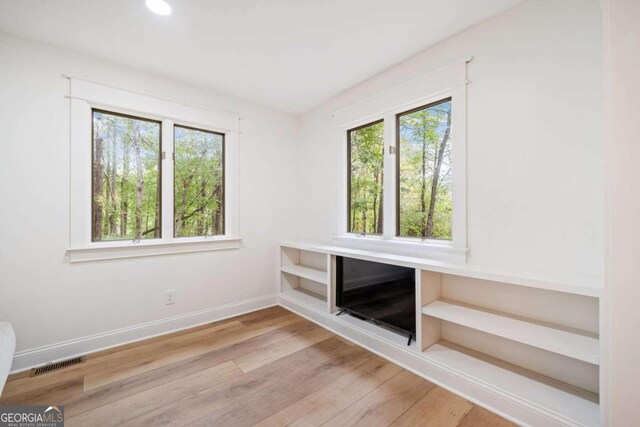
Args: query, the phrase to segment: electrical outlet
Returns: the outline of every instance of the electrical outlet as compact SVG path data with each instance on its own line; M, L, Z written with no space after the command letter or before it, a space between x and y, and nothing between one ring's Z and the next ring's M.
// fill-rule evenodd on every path
M165 293L164 297L165 305L168 305L175 304L175 290L166 290Z

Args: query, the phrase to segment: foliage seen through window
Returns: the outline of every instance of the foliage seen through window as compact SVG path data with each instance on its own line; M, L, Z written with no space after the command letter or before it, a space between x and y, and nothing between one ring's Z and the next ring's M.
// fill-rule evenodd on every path
M160 185L161 181L160 162L161 138L159 122L102 111L94 110L92 114L93 137L92 182L92 241L157 238L161 237L160 222Z
M180 126L174 126L174 149L175 153L174 174L174 237L188 237L224 234L224 135L217 133Z
M349 220L348 230L353 233L376 234L382 234L383 218L383 171L384 149L384 123L381 121L356 128L348 131L349 167Z
M397 115L398 145L398 232L398 236L448 240L452 240L452 202L451 151L452 142L451 127L451 98L430 105Z

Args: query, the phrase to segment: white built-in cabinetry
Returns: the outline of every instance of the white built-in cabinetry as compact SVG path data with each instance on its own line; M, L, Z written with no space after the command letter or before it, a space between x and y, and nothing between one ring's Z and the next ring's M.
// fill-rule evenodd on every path
M514 413L502 413L521 423L559 425L600 426L599 392L600 360L599 322L601 287L599 281L589 278L567 278L545 277L536 274L483 268L467 264L457 264L305 242L284 242L280 244L280 262L281 304L410 369L461 394L465 394L488 407L499 410L515 402ZM416 342L408 347L406 338L391 331L349 316L336 317L335 294L335 256L344 256L416 268Z

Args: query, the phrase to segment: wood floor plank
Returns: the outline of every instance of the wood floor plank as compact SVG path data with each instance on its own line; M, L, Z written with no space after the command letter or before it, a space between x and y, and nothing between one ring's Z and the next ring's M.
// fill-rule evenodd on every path
M215 322L157 337L123 346L118 349L110 349L87 356L87 366L99 363L102 368L116 362L120 359L133 359L138 354L149 354L181 346L185 342L189 342L205 338L214 334L242 326L265 324L279 318L292 318L292 313L280 307L271 307L266 309Z
M199 371L231 360L254 351L279 343L297 334L301 334L319 327L301 317L297 322L229 346L185 360L160 367L150 371L135 375L84 393L68 401L57 402L65 405L65 414L72 416L142 392L148 389Z
M348 345L351 346L355 345L354 342L351 341L347 339L337 335L335 335L336 339L338 339L344 342Z
M6 382L2 395L3 399L28 393L43 388L51 387L74 380L84 378L81 370L68 368L68 369L60 370L63 372L51 372L35 377L24 377L11 381Z
M462 420L458 427L517 427L517 425L483 408L476 406L474 406L466 415Z
M16 405L20 406L27 405L55 405L59 402L66 399L70 399L75 396L81 395L83 391L83 379L80 375L65 381L60 381L50 385L46 385L42 387L32 389L26 392L12 395L0 398L0 405Z
M185 335L191 335L199 333L204 330L209 330L219 328L223 328L226 324L242 322L236 318L231 318L205 324L172 332L171 333L149 338L142 340L129 343L124 345L103 350L87 355L87 361L95 359L103 358L106 356L123 354L123 352L148 345L175 339Z
M424 395L435 387L433 384L408 371L401 372L341 412L336 415L323 425L332 427L343 426L387 426L396 419Z
M242 371L231 361L200 371L168 383L147 390L129 397L95 409L73 417L68 417L65 421L68 426L85 426L89 425L104 426L118 426L131 419L162 407L175 401L189 398L215 385L219 385L232 378L242 375Z
M311 394L257 424L260 427L299 426L317 426L321 425L343 410L400 372L402 368L377 356L361 365L332 382L320 388Z
M170 340L178 337L182 335L192 334L201 330L206 329L216 328L222 325L233 322L240 322L244 324L258 322L284 316L290 316L291 312L279 306L274 306L233 317L177 331L167 334L142 340L116 347L107 349L87 355L87 359L92 360L109 354L120 353L129 349L154 343L160 341Z
M24 372L10 376L0 401L1 405L64 405L67 425L125 425L136 426L177 425L272 426L365 425L369 426L408 425L478 427L514 427L512 423L440 388L297 315L281 307L272 307L235 317L88 355L85 363L33 377Z
M468 412L472 409L473 405L464 399L440 387L435 387L425 395L398 418L393 422L392 426L397 427L412 427L418 425L426 427L454 427L458 425Z
M375 356L362 348L350 347L341 353L310 370L297 374L294 382L289 378L282 377L276 382L262 390L186 425L190 427L222 426L233 427L247 427L252 426L293 403L302 399L325 385L334 381Z
M234 332L237 332L248 329L246 325L239 321L233 321L222 324L211 325L207 328L201 329L194 333L184 334L169 339L165 342L161 341L157 341L127 349L121 352L115 353L97 358L92 358L88 362L92 365L99 365L99 368L103 370L116 366L124 361L128 362L154 355L167 351L178 349L192 344L215 339L222 335L227 335Z
M134 346L126 345L121 352L115 352L99 357L91 357L84 363L60 370L54 371L38 377L26 377L22 374L14 380L10 378L3 392L3 398L21 395L45 387L54 388L83 377L87 372L92 372L92 375L99 376L106 372L121 371L131 366L146 365L147 368L151 367L150 362L162 358L162 352L172 350L179 352L194 344L201 344L214 340L222 334L227 336L247 327L238 320L229 319L224 321L212 323L203 327L198 327L196 333L186 332L175 334L170 334L164 341L155 338L138 343ZM269 329L280 321L286 324L292 321L298 321L302 319L284 310L269 310L265 313L253 313L235 318L253 321L264 320L263 327Z
M293 381L306 371L312 370L349 347L334 338L330 338L268 365L260 369L243 375L224 384L224 387L215 387L201 393L195 397L188 400L177 401L163 408L132 420L122 425L136 426L145 425L161 426L168 425L175 426L187 424L258 392L280 381Z
M123 361L129 361L149 355L171 350L182 347L191 343L214 339L222 334L227 334L235 331L246 330L247 326L239 321L229 321L219 324L211 325L193 332L182 334L163 340L156 340L129 348L122 351L98 357L92 357L87 360L88 366L95 366L99 365L101 368L115 366Z
M247 326L258 324L259 325L265 321L273 319L279 317L286 317L291 315L292 313L280 306L274 306L269 308L252 312L235 317L232 319L239 321Z
M241 331L232 331L224 333L211 340L200 341L185 347L152 355L113 367L108 368L85 376L85 392L119 380L163 366L216 350L225 347L279 328L287 324L293 323L299 320L294 316L275 319L271 321L266 321L263 325L245 329Z
M52 386L60 382L66 382L90 372L106 371L120 368L125 363L133 363L134 360L155 357L164 351L183 348L193 342L200 342L213 339L219 334L228 334L247 327L238 321L230 321L210 326L195 333L182 334L176 337L172 337L165 340L155 340L150 344L139 345L119 352L100 357L88 358L86 362L59 370L54 371L38 377L25 377L8 381L3 393L3 398L28 392L36 388L40 388L44 386Z
M261 349L234 359L234 362L246 373L307 347L316 343L324 340L334 335L325 329L321 328L316 328L308 332L297 336L294 336L280 343L276 346L270 346L268 351Z

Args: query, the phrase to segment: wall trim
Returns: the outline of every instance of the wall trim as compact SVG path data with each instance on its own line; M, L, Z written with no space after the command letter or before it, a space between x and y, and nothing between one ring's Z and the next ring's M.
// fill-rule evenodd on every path
M273 306L278 304L278 297L276 293L264 296L258 297L227 304L131 326L31 349L16 352L14 356L11 373L16 373L49 363L103 350L187 329L211 322L218 321Z
M542 425L551 427L570 426L577 426L572 421L536 406L530 402L500 391L450 368L438 364L420 356L409 350L398 347L396 344L340 320L333 315L320 312L299 302L280 295L279 300L279 305L384 358L421 377L519 425L530 426Z
M136 244L129 241L125 242L106 242L98 244L94 243L85 247L71 248L67 249L66 254L70 263L92 262L97 261L123 259L131 258L200 252L222 250L237 249L242 246L242 239L238 237L217 236L210 238L202 238L183 240L182 238L168 242L160 240L161 241L140 242Z

